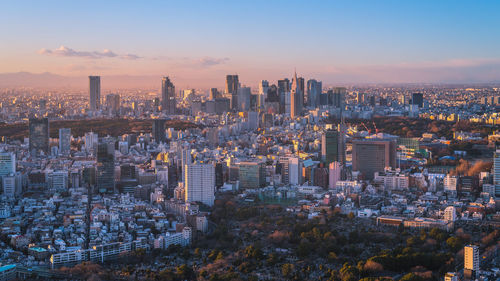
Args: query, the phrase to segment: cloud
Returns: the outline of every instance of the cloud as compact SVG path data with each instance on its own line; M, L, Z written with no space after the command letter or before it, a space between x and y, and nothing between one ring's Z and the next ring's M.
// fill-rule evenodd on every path
M110 58L117 58L133 60L143 58L139 56L134 54L130 54L120 55L108 49L104 49L102 52L96 51L80 51L61 45L59 48L52 50L44 48L41 49L37 52L42 55L56 56L65 57L77 57L93 59Z
M201 66L210 67L208 66L213 66L226 63L228 60L229 62L229 58L216 58L208 57L204 57L200 59L198 61Z

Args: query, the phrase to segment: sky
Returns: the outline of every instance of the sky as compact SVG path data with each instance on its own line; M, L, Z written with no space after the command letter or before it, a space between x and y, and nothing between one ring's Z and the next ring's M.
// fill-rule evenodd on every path
M272 82L284 77L292 77L295 68L300 76L322 80L324 84L347 83L427 83L500 82L500 1L426 1L386 1L382 0L350 1L228 1L24 1L0 1L0 73L25 72L40 73L47 72L67 76L84 76L93 75L170 76L175 83L182 87L223 87L225 74L239 74L241 83L256 87L259 80L266 79Z

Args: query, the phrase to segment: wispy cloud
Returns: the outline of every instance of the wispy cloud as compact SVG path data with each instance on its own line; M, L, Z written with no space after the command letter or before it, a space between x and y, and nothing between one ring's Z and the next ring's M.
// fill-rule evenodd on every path
M133 54L127 54L121 55L114 52L108 49L104 49L103 51L79 51L62 45L58 48L53 50L43 48L38 51L39 54L44 55L66 57L77 57L93 59L110 58L119 58L124 59L135 60L143 57Z
M227 63L225 62L229 61L229 58L216 58L208 57L204 57L198 60L198 61L201 66L203 66L207 67L222 64Z

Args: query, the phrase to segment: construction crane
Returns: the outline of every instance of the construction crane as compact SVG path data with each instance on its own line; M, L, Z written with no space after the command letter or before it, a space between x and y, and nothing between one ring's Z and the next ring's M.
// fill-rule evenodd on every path
M379 133L379 131L377 127L376 126L375 122L373 120L372 123L374 127L377 134Z
M368 133L369 134L371 134L371 130L369 129L368 128L365 124L366 123L362 122L361 123L364 127Z

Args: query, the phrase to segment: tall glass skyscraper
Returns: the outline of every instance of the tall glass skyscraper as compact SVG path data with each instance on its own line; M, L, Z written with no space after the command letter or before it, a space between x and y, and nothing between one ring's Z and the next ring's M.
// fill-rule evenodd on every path
M100 95L101 93L100 76L89 76L89 84L90 104L90 110L94 112L100 109Z
M162 111L163 111L168 114L175 114L176 108L175 86L174 85L171 81L168 76L166 76L162 78L161 94L162 100L161 99L162 105Z
M97 181L97 189L99 193L114 193L115 182L114 171L114 153L115 149L114 147L114 143L105 141L97 144L97 172L96 177Z
M35 118L29 118L29 151L38 155L42 151L47 155L49 151L49 125L48 118L43 118L39 119Z
M238 108L238 96L239 80L238 75L227 75L226 78L226 94L230 95L231 99L231 104L230 106L232 110L237 110Z
M60 128L59 131L59 153L63 155L69 155L70 153L71 139L71 129L69 128Z
M493 172L495 191L495 197L500 197L500 146L498 146L497 148L496 146L496 151L494 155L494 161Z

